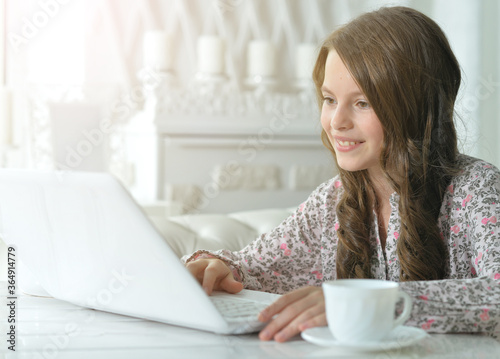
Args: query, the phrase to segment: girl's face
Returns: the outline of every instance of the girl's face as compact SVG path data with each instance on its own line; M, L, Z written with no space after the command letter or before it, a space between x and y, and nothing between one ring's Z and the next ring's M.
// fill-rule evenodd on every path
M380 171L379 158L384 138L382 126L373 109L336 52L332 50L328 55L325 67L325 75L322 87L323 103L321 115L321 123L335 151L338 164L344 170L351 171L368 170L371 175Z

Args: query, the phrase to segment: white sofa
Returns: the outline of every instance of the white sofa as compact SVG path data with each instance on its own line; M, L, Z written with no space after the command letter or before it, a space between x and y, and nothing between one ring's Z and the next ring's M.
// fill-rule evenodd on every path
M150 211L145 207L146 213L163 236L179 257L190 254L199 249L215 250L220 249L239 250L262 234L269 231L278 225L293 212L296 208L280 209L266 209L224 214L197 214L166 217L155 211Z
M220 249L239 250L262 234L267 232L279 224L293 212L296 208L278 209L266 209L225 214L196 214L165 217L162 211L158 211L158 206L143 206L145 212L162 235L176 253L179 258L186 254L190 254L199 249L215 250ZM0 239L0 278L7 278L6 246Z
M157 206L153 207L143 206L145 212L159 231L175 252L179 258L186 254L190 254L199 249L215 250L220 249L239 250L262 234L268 232L278 225L293 212L296 208L280 209L266 209L225 214L198 214L171 216L162 215ZM25 292L40 295L47 295L45 291L37 284L36 280L25 271L22 289ZM0 276L7 278L6 248L5 244L0 239Z

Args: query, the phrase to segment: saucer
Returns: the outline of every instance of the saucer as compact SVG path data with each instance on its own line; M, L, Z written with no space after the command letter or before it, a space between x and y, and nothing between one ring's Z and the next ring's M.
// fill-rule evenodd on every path
M354 343L342 343L337 341L333 336L327 326L323 327L317 327L308 329L301 333L302 338L307 341L314 344L327 347L333 347L361 351L380 351L406 347L412 345L426 337L427 333L423 330L419 328L403 326L398 326L389 333L387 337L377 341Z

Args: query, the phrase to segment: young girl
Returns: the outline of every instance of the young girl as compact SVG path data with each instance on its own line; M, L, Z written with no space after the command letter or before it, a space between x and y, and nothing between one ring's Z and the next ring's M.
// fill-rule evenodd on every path
M321 282L341 278L373 278L398 281L402 289L414 298L412 314L406 325L417 326L436 333L457 332L498 332L500 320L500 242L499 231L500 209L500 175L498 170L488 163L458 153L456 134L453 121L455 99L461 82L460 68L445 36L436 23L418 11L403 7L388 7L361 16L331 34L322 45L313 74L321 106L322 140L335 157L340 174L317 188L295 213L274 230L262 236L239 252L222 250L214 252L200 251L185 259L189 269L207 291L222 290L234 293L246 288L286 294L260 314L261 321L271 321L260 333L261 340L284 341L310 327L326 325L324 298L321 287Z

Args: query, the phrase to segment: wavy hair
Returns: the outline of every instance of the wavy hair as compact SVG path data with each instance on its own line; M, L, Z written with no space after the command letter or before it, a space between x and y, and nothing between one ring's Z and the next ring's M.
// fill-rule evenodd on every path
M364 14L335 31L323 42L314 69L313 76L320 105L322 101L321 87L324 80L326 59L331 49L336 51L367 98L380 121L384 132L384 140L380 156L380 165L386 178L399 197L399 212L401 223L397 245L401 281L444 279L447 274L448 261L446 247L438 228L437 224L444 193L453 176L457 174L457 137L453 120L455 101L461 81L460 67L442 30L433 20L416 10L405 7L384 7L378 10ZM344 188L336 209L339 222L337 256L337 278L370 278L370 248L369 239L373 208L379 206L366 170L351 172L338 168ZM334 148L323 130L322 141L335 157Z

